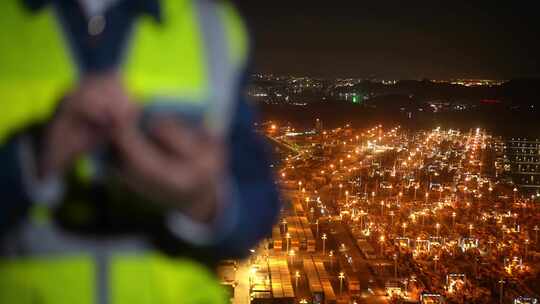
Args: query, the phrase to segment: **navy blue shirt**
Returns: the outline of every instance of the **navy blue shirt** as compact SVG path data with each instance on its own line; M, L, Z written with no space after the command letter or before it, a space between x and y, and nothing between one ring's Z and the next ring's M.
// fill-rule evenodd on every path
M89 34L89 16L86 16L81 6L77 0L24 0L28 8L35 10L41 9L47 5L54 5L60 17L60 20L66 33L76 60L82 73L87 72L100 71L110 69L118 66L122 60L122 55L128 40L131 28L136 18L142 15L148 15L155 19L156 22L160 22L161 18L159 1L155 0L121 0L116 2L101 15L105 21L105 26L102 32L96 35Z

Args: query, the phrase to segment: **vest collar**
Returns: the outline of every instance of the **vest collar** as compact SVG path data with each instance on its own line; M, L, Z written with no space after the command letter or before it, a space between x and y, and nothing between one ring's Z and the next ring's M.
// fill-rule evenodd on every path
M161 9L161 4L159 0L121 0L117 2L130 1L130 5L141 14L145 14L155 18L156 21L161 22L162 18ZM39 11L48 5L55 2L76 1L74 0L20 0L26 8L32 11Z

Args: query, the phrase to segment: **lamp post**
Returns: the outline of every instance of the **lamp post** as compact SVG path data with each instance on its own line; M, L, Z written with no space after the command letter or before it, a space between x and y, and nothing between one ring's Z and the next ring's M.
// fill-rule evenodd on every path
M383 253L383 247L385 240L385 239L384 235L381 235L379 239L380 245L380 254L382 257Z
M517 199L517 193L518 189L516 188L514 188L513 191L513 198L514 204L516 203Z
M384 216L384 201L381 201L380 206L381 204L381 217Z
M333 257L334 253L333 250L330 250L329 252L329 256L330 260L331 270L333 270Z
M471 224L470 223L468 228L469 230L469 237L473 237L472 236L473 225Z
M402 225L403 235L403 237L405 237L406 227L407 229L407 224L405 221Z
M436 225L435 225L437 233L436 236L439 237L440 225L440 223L436 223Z
M397 254L395 254L393 255L394 265L394 278L397 279L397 272L398 268L397 263Z
M289 252L290 259L291 265L292 267L294 264L294 259L295 253L294 249L291 249Z
M499 303L502 304L503 304L503 295L504 289L503 291L503 286L505 283L504 279L500 279L498 282L500 286L499 297Z
M338 276L338 277L340 281L340 297L342 294L343 284L343 280L345 277L345 276L343 272L340 272Z
M319 236L319 221L318 218L315 222L316 226L316 237L318 240Z
M435 255L433 259L434 261L434 270L436 273L437 269L437 263L439 259L439 256L437 255Z
M323 256L325 253L325 242L327 238L327 237L326 233L323 233L321 239L322 239L322 243L323 247L322 246L323 252Z
M300 277L300 274L298 270L295 273L295 290L298 290L298 281Z
M452 227L454 231L455 227L455 219L457 214L455 213L457 212L452 212Z
M287 232L286 235L286 252L289 252L290 241L291 237L290 233Z
M367 189L368 184L366 181L364 184L364 195L367 199L368 198L368 194Z
M394 211L390 211L389 216L390 214L391 220L391 226L393 229L394 222L393 224L394 220L393 219L395 215Z
M527 239L523 242L525 242L525 260L529 259L528 258L528 251L529 239Z

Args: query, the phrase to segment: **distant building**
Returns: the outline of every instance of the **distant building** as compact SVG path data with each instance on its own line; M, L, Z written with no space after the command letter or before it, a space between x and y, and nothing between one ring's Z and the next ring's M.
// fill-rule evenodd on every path
M358 104L363 103L365 98L363 94L360 92L354 86L350 86L346 85L348 86L342 86L336 87L330 92L330 96L337 100L341 101L345 101Z
M540 192L540 139L512 138L506 142L506 156L511 165L511 170L512 179L520 188L534 192Z

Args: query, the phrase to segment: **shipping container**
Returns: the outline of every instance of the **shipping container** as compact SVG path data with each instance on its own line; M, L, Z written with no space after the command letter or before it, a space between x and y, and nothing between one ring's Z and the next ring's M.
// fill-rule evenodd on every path
M311 227L306 217L300 217L300 222L304 231L304 235L306 239L306 243L305 245L306 251L311 253L316 251L316 244Z
M324 293L322 285L317 271L313 261L310 257L309 259L304 259L303 262L304 270L306 274L312 299L310 300L314 304L324 304Z
M336 302L336 297L330 282L330 277L327 272L322 261L314 261L321 284L322 285L325 296L325 303L328 304L335 304Z
M273 303L277 303L284 304L294 303L295 296L291 281L291 277L289 271L286 259L278 257L271 257L268 261L270 272L271 287L272 291Z
M280 231L280 229L278 226L274 226L272 232L273 247L274 251L282 251L282 239Z

